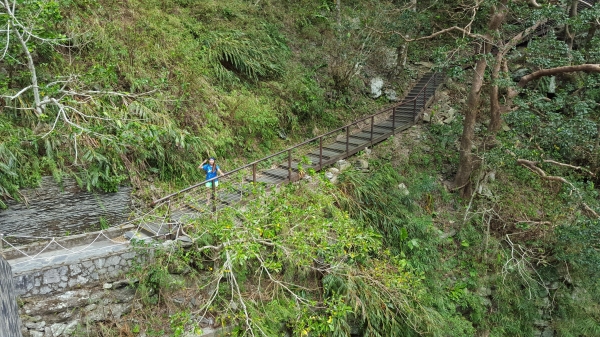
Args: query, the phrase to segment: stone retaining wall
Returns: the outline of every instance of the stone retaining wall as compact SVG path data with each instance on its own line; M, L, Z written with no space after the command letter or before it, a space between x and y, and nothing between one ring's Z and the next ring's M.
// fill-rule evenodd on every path
M5 337L21 337L20 322L18 309L13 286L11 266L0 256L0 336Z
M23 204L12 201L6 202L9 208L5 210L0 210L0 233L27 236L42 236L57 237L75 233L80 233L91 228L99 229L100 219L104 218L109 226L126 222L129 211L131 187L120 187L119 192L115 193L88 192L79 188L75 180L70 178L65 178L61 184L57 184L52 177L43 177L39 188L21 190Z
M44 295L34 296L22 299L21 313L23 322L22 331L24 337L47 337L88 336L90 331L96 329L95 323L101 321L118 322L121 316L131 311L135 290L126 279L115 282L100 284L90 287L67 291L48 296Z
M22 298L38 295L46 295L65 291L72 288L90 284L94 284L108 280L115 279L124 273L129 270L136 255L129 246L125 249L104 255L81 260L68 265L55 265L45 268L14 275L13 277L15 286L16 294Z

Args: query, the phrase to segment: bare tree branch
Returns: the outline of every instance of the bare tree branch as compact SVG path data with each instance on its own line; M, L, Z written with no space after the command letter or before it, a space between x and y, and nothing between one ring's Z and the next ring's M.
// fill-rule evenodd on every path
M403 34L394 31L390 33L399 35L406 42L412 42L424 40L431 39L437 36L453 31L460 31L465 35L476 39L480 39L486 42L492 42L488 37L484 35L471 33L468 29L462 28L457 26L454 26L438 31L428 36L412 39L406 38Z
M599 219L600 219L600 214L599 214L590 207L585 203L583 203L584 209L590 213L595 217Z
M544 179L561 182L569 185L576 193L581 201L583 208L589 213L596 218L600 219L600 215L596 212L588 205L584 202L581 194L575 186L571 183L562 177L558 176L549 176L540 168L536 166L537 162L527 160L523 159L517 159L517 163L522 166L528 169L542 177ZM549 160L544 162L552 163L560 166L573 167L572 165L564 164Z
M566 66L539 70L528 75L522 77L518 84L519 87L524 87L528 83L541 77L547 76L551 76L560 74L564 73L581 71L585 72L596 73L600 73L600 64L583 64L581 65Z
M568 181L562 177L558 176L549 176L540 168L536 166L537 162L527 160L523 159L517 159L517 163L522 166L528 169L537 174L543 178L548 180L557 181L570 185L574 190L576 188Z
M583 171L595 177L595 174L593 173L589 170L580 166L575 166L568 164L563 163L554 161L555 160L544 160L545 163L550 163L559 166L571 168L577 170Z

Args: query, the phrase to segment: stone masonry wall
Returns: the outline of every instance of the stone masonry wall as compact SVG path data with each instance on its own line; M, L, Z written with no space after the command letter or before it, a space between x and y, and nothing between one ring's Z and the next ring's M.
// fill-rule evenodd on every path
M21 337L20 322L17 304L13 287L11 266L0 256L0 336L5 337Z
M45 236L56 237L76 233L80 233L91 228L98 229L101 216L111 225L119 224L126 221L129 211L131 187L120 187L119 192L115 193L88 192L79 188L75 180L66 177L60 185L55 182L52 177L43 177L39 188L21 190L22 198L27 203L19 203L12 201L7 202L9 208L5 210L0 210L0 233L30 236Z
M130 248L120 251L111 253L101 256L78 261L68 265L54 265L49 267L15 275L13 277L16 293L21 298L38 295L46 295L64 291L77 287L89 284L93 284L108 280L117 278L129 269L136 255Z

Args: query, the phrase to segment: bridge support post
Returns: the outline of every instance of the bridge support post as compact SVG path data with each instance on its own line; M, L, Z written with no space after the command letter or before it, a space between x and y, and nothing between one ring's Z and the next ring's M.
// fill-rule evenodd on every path
M349 124L346 128L346 156L350 155L349 154L349 132L350 126Z
M373 142L373 136L374 120L374 116L371 116L370 134L370 146L372 146ZM395 111L395 110L396 109L392 110ZM394 114L393 117L394 119Z
M292 149L288 150L288 179L290 183L292 180L292 169L291 165L292 159Z
M392 110L392 135L395 135L395 106Z
M417 114L416 102L418 97L418 96L414 98L413 103L413 118L416 118Z
M319 137L319 170L323 169L322 168L323 148L323 136Z
M213 180L211 185L212 189L212 211L215 212L216 212L216 182L217 181Z

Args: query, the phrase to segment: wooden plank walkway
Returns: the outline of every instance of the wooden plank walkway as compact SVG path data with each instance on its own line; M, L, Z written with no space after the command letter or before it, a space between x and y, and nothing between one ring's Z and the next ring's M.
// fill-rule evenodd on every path
M271 186L299 180L302 175L299 168L305 171L311 169L318 171L342 159L348 158L367 147L378 143L393 135L409 128L418 120L420 114L434 98L435 91L442 82L442 75L438 73L428 73L419 80L407 95L402 102L381 112L345 126L337 130L339 134L335 137L329 135L335 135L334 131L237 169L226 173L225 176L242 173L240 182L228 184L226 188L220 186L213 199L207 202L211 192L204 187L204 182L192 186L155 201L154 205L168 201L170 205L170 218L172 224L180 223L187 219L193 219L218 210L241 202L244 197L252 194L252 183L262 183ZM271 163L270 167L260 170L256 166ZM301 146L310 146L308 150L303 152L296 150ZM277 156L286 156L287 160L283 162L276 161ZM359 128L359 123L366 124ZM272 164L273 160L280 164ZM222 182L226 177L219 178Z

